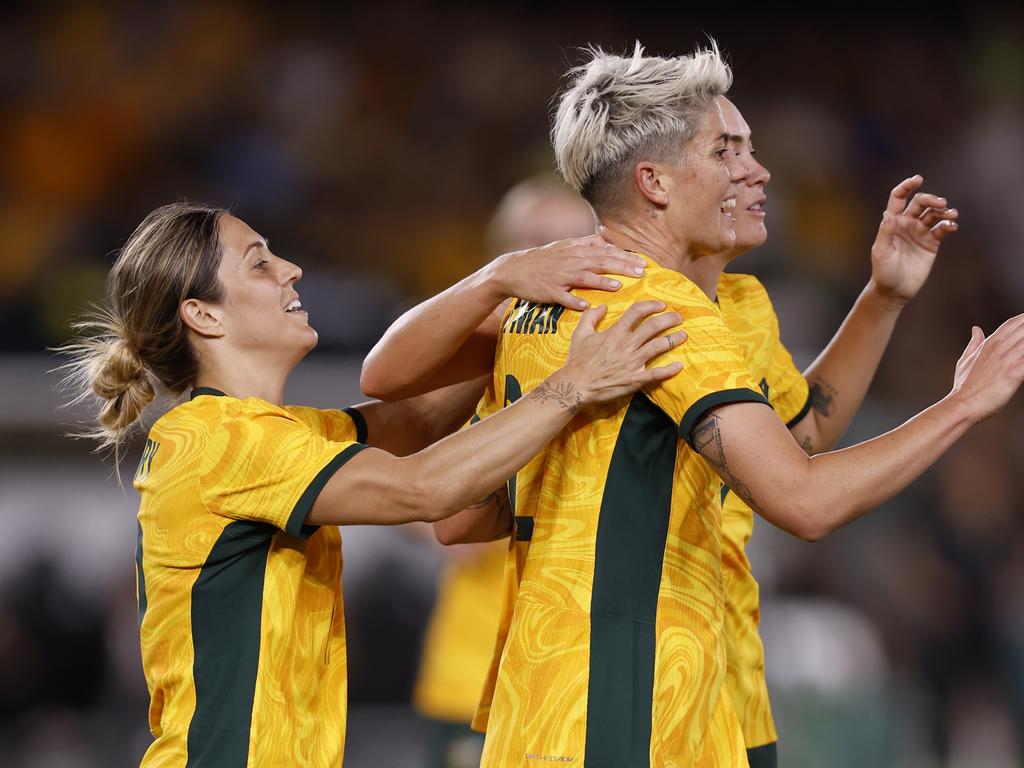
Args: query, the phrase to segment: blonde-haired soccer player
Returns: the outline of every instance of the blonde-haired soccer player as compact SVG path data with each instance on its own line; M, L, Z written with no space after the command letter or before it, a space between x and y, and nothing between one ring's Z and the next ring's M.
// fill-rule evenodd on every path
M552 134L562 175L592 204L610 242L648 257L645 275L626 281L609 306L609 318L637 296L659 297L685 317L689 343L671 356L686 365L681 376L601 409L592 420L577 419L515 477L514 537L530 541L514 577L514 599L496 659L496 680L488 714L484 767L530 765L530 761L579 763L590 768L622 766L743 765L748 762L741 730L727 687L722 566L721 481L771 523L810 541L864 513L907 486L972 425L1003 407L1024 379L1024 317L1012 318L986 339L977 328L956 369L951 394L898 429L851 448L810 458L768 403L744 351L715 301L725 254L734 248L737 185L751 173L745 157L734 152L722 110L731 75L715 50L669 59L644 56L640 48L630 57L593 52L562 97ZM519 300L510 308L498 338L492 382L495 402L510 402L529 391L564 354L576 317ZM512 517L497 503L467 511L435 526L444 541L465 541L506 534ZM457 341L468 331L454 319L448 328L430 327L433 349L423 353L436 370L447 360L474 371ZM416 343L416 308L384 342L393 353ZM394 372L393 387L430 387L431 366ZM458 291L426 303L434 313ZM937 221L932 237L939 240L951 226ZM379 348L371 361L380 366L390 356ZM899 249L906 242L893 236L887 246ZM893 200L891 216L904 208Z
M525 402L427 448L423 446L460 425L479 396L482 385L471 381L419 400L393 404L370 403L342 411L283 405L285 379L318 340L295 288L302 270L272 252L267 241L242 221L219 208L182 203L156 208L134 231L110 272L109 309L86 326L92 332L68 347L72 380L98 400L97 424L91 433L106 445L120 446L159 390L190 397L154 422L134 480L140 496L137 572L143 666L151 699L149 720L154 739L142 762L152 766L341 765L346 721L346 658L341 586L340 524L434 521L464 508L514 472L583 407L599 403L675 373L678 363L645 371L647 361L682 341L682 334L659 335L680 320L673 312L647 317L663 306L656 302L637 303L626 321L599 335L592 328L601 311L585 312L571 360ZM490 274L519 276L519 261L504 259ZM563 291L563 284L544 275L541 292Z

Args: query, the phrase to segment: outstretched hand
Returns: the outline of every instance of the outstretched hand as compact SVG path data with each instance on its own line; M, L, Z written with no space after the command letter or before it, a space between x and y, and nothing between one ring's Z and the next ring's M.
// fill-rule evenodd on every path
M945 198L926 193L913 194L924 184L923 176L915 175L903 181L892 190L875 240L871 248L872 278L881 295L903 305L916 295L928 277L942 241L950 233L958 230L958 210L949 207Z
M642 275L647 265L642 258L613 246L598 235L562 240L542 246L505 254L497 258L490 266L491 273L504 296L519 298L538 303L558 303L569 309L581 311L588 308L588 302L569 293L573 288L615 291L621 287L621 282L605 275L615 275L635 278Z
M1024 315L1018 315L1007 320L995 331L986 338L979 327L972 328L972 337L956 366L953 389L950 395L958 398L967 405L973 422L979 422L989 417L1006 405L1024 381Z

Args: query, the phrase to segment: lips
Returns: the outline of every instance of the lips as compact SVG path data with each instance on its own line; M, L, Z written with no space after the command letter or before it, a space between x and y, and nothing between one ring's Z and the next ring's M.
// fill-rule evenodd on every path
M302 307L301 303L296 296L285 308L285 312L290 313L300 311Z

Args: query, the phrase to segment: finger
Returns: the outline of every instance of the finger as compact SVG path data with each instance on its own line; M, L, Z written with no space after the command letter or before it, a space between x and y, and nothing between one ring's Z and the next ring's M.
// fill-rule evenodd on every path
M673 333L666 336L665 332L683 322L683 318L675 312L667 312L650 318L630 334L637 348L646 350L644 359L649 359L656 354L661 354L668 351L679 344L682 340Z
M645 362L670 351L685 342L687 335L684 331L677 331L670 334L657 336L649 340L638 349L638 353Z
M586 336L595 332L597 325L606 313L607 307L603 304L588 309L581 314L577 327L573 334L574 338L582 331Z
M665 310L666 306L663 302L655 300L643 300L635 303L623 313L622 317L617 321L613 327L615 329L620 329L624 332L628 332L634 328L637 324L645 318L651 315Z
M583 271L575 275L571 278L570 283L573 288L578 288L593 289L605 291L615 291L622 287L621 281L613 278L609 278L593 272Z
M929 231L935 238L941 242L950 233L958 231L958 222L945 219L943 219L933 226Z
M894 187L890 195L885 211L891 214L899 214L905 210L909 196L924 183L923 177L918 174L904 180Z
M556 296L555 301L568 309L579 311L587 310L590 305L588 301L572 294L567 291L562 291Z
M645 384L665 380L674 376L684 368L683 363L679 361L674 361L664 366L661 366L645 370L641 375L641 379Z
M905 214L916 218L922 215L927 208L945 209L947 205L945 198L926 193L917 193L907 206L904 212Z
M929 229L942 220L948 220L952 221L958 219L958 211L955 209L944 209L928 208L918 217Z
M965 360L973 355L981 346L985 339L984 333L982 331L979 326L972 326L971 338L961 357L961 360Z
M607 246L602 253L596 253L587 256L582 267L591 272L601 274L610 274L634 277L643 275L647 267L647 263L641 258L618 249L613 246Z

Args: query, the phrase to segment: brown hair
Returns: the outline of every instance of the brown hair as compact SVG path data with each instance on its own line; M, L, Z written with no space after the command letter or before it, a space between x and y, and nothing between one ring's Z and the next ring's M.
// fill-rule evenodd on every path
M95 395L99 400L95 425L75 435L98 439L100 448L118 449L160 389L172 395L181 395L196 378L198 362L179 314L180 303L190 298L218 302L223 292L217 277L221 256L218 238L218 221L226 209L180 201L154 210L142 221L121 250L108 278L108 302L73 325L80 337L58 350L71 358L60 370L66 372L65 385L74 395L73 404Z

